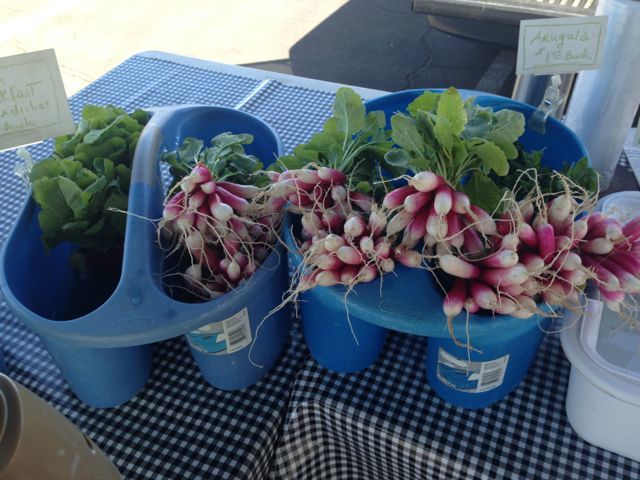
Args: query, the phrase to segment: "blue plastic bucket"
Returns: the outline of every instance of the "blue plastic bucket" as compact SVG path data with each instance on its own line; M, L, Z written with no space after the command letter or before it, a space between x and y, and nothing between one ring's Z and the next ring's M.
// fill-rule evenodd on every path
M472 349L457 345L450 337L428 337L427 342L426 366L428 382L440 397L453 405L471 409L484 408L502 399L519 385L532 364L551 318L536 316L528 319L509 318L509 325L502 329L493 329L484 335L480 334L467 339L462 328L456 329L456 338L463 343L470 342ZM458 318L459 326L465 319ZM491 318L487 316L486 321L491 322Z
M281 141L273 130L256 117L233 109L207 106L157 108L140 137L133 162L126 232L121 274L115 281L92 290L95 283L79 277L67 260L74 249L69 245L59 245L50 252L45 252L37 219L38 210L30 195L1 253L0 286L8 304L18 318L39 335L75 394L87 404L97 407L114 407L132 398L145 384L151 370L151 344L188 333L205 325L225 320L246 308L250 314L252 325L261 320L262 312L280 303L286 269L285 257L275 250L252 277L232 292L212 301L201 303L184 303L169 297L162 283L165 254L158 245L155 224L149 220L161 218L164 193L159 160L162 149L175 150L188 135L207 141L220 132L251 133L255 140L246 150L268 164L282 153ZM241 388L256 382L267 373L281 352L288 330L289 312L285 309L268 319L250 346L229 355L210 356L198 362L204 377L222 388ZM240 360L242 356L253 359L258 366ZM231 377L220 380L216 369Z
M316 287L301 294L299 298L299 305L304 338L314 360L329 370L340 373L351 373L365 369L375 361L381 352L387 332L386 328L368 322L357 313L349 311L347 304L354 293L345 297L346 290L342 287ZM298 227L290 213L284 223L284 238L289 250L289 261L290 269L297 269L301 262L293 236Z
M385 329L429 337L427 363L433 369L437 368L437 353L441 347L456 358L467 359L467 349L456 350L450 337L445 316L442 311L442 293L435 288L430 274L426 271L396 266L395 275L386 275L383 282L375 281L357 286L347 299L350 318L354 321L371 324L375 333L365 332L357 336L360 345L355 349L352 334L346 323L344 287L315 288L305 293L301 305L303 327L306 341L313 355L321 364L338 371L355 371L366 367L375 361L381 350ZM464 341L467 327L471 344L483 352L484 357L479 357L477 352L471 352L473 361L496 360L509 354L509 362L500 386L481 393L481 397L473 396L468 408L480 408L501 399L521 382L533 359L543 337L546 320L534 318L525 320L504 316L488 317L471 314L468 324L463 320L456 320L456 326L462 321L465 326L460 332L456 327L456 336ZM554 118L548 118L545 135L527 129L520 141L526 150L544 149L543 163L555 168L574 163L588 154L574 133ZM365 102L367 111L384 110L388 124L393 113L406 111L407 106L426 90L408 90L378 97ZM508 108L521 112L528 119L535 109L526 104L494 95L462 90L463 97L476 96L476 102L483 106L490 106L496 110ZM435 391L452 403L457 404L458 400L434 384ZM286 230L285 237L289 246L295 246L290 233ZM299 256L291 264L301 261Z

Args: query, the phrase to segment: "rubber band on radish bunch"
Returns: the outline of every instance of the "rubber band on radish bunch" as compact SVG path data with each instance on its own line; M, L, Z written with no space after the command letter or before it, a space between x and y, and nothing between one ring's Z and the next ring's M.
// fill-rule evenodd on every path
M169 190L158 229L177 266L178 274L183 280L181 287L197 298L204 299L216 298L233 289L242 281L249 278L265 259L273 247L277 238L276 232L280 223L281 212L275 212L265 203L260 201L262 189L269 181L262 171L262 163L255 157L245 154L244 145L252 143L252 135L223 133L213 138L209 148L204 148L202 140L187 138L178 151L165 154L162 159L169 164L175 183Z

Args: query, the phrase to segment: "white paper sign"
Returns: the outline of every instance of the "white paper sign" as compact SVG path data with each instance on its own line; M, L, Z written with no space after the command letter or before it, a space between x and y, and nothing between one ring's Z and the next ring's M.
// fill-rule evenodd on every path
M525 20L520 23L518 52L516 70L516 74L526 74L549 75L559 73L575 73L582 70L597 69L601 65L606 35L608 16L584 16L534 20Z
M56 58L53 49L40 51L0 58L0 150L15 147L74 132L75 128Z

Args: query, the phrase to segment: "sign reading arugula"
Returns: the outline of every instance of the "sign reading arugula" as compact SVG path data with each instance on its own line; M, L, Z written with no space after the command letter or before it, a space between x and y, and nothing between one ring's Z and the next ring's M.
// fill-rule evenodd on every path
M74 132L75 127L64 88L58 64L53 49L44 50L0 58L0 150L11 148Z
M527 74L546 75L566 73L575 73L582 70L597 69L601 65L606 35L608 16L593 16L532 20L520 21L518 52L516 70L516 74Z

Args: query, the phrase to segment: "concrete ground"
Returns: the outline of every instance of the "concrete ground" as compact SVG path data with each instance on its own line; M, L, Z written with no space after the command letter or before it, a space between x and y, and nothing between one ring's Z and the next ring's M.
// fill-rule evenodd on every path
M327 0L308 2L293 0L183 0L179 2L164 0L59 0L55 2L43 0L0 0L0 56L48 48L55 48L68 96L72 94L135 53L147 50L159 50L232 64L244 65L330 81L390 91L408 88L456 86L460 88L474 88L479 85L485 90L509 95L513 80L514 55L494 47L450 36L429 27L425 17L411 12L410 0Z

